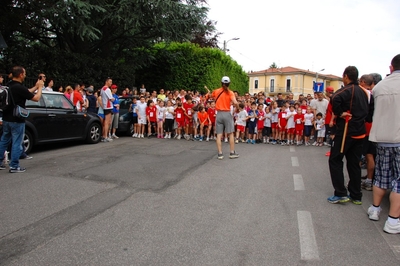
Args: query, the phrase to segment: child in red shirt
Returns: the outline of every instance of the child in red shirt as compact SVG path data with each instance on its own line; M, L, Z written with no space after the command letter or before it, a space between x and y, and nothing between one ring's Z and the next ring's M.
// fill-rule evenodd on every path
M278 115L278 127L281 144L281 145L285 145L286 134L287 118L286 106L284 104L281 108L281 110Z
M148 138L150 138L152 131L152 127L153 127L156 133L157 119L157 109L153 101L154 100L148 100L147 105L146 111L146 115L148 123Z
M257 127L257 131L258 135L257 140L258 143L261 143L263 138L262 134L264 126L265 115L264 106L261 102L259 105L258 103L258 116Z
M185 114L183 107L182 109L182 104L180 101L177 103L177 107L175 110L175 120L177 124L177 139L181 139L181 136L182 128L184 125L185 118L184 114Z
M193 111L192 109L194 105L192 102L192 98L189 96L186 97L186 101L183 105L184 112L185 116L184 124L185 130L185 139L190 140L190 135L192 134L193 124Z
M211 107L207 109L207 111L210 121L209 127L210 133L212 129L213 131L213 135L215 135L215 129L216 115L215 102L211 102L210 106ZM213 136L211 136L210 139L213 139Z
M299 146L303 138L304 122L304 115L302 109L303 111L302 107L297 109L297 113L298 114L294 115L295 126L296 142L297 146Z

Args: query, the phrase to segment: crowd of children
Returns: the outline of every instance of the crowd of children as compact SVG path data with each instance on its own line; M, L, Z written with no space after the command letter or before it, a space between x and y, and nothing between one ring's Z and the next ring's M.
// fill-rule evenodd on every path
M236 135L235 142L254 144L259 143L267 143L285 145L310 145L315 133L316 139L313 146L323 146L323 140L325 136L325 122L321 113L315 114L314 110L310 107L306 99L292 104L288 101L284 101L281 107L278 107L278 102L261 100L254 97L246 98L238 96L239 108L230 107L234 119ZM138 99L134 98L130 109L132 113L134 128L133 138L143 138L147 136L155 135L159 138L169 139L173 138L190 140L207 141L214 139L215 119L217 113L214 100L210 98L195 97L197 101L193 101L190 93L183 96L167 97L163 100L158 98L151 99L142 95Z

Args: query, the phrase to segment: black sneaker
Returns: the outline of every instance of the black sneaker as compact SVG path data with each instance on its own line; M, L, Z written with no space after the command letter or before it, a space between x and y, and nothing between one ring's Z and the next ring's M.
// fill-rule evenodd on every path
M26 171L26 168L20 167L16 167L18 168L10 168L9 172L12 173L22 173Z
M3 164L0 165L0 170L5 170L6 168L7 167Z
M221 153L222 154L218 154L218 159L221 160L224 158L223 154Z
M229 156L230 159L234 159L239 157L239 153L238 155L235 150L232 154L232 151Z

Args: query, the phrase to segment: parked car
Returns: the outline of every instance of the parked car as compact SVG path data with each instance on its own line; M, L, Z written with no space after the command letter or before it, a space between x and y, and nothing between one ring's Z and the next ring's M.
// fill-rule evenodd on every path
M132 102L133 96L120 96L119 99L120 108L119 111L119 120L117 132L119 134L127 135L131 135L133 134L132 113L133 112L129 112L129 108Z
M30 100L26 101L26 108L31 113L26 120L24 143L26 152L29 153L35 145L58 142L77 140L82 140L88 143L93 144L98 143L101 138L102 129L101 122L98 116L94 114L79 112L65 96L64 94L57 92L47 92L43 91L40 101L36 102Z

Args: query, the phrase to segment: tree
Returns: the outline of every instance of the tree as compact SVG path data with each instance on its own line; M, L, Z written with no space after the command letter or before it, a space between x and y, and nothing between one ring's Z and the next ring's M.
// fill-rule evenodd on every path
M207 46L213 46L216 42L215 28L213 22L207 22L207 16L208 8L204 6L205 0L70 0L4 0L0 6L0 29L9 47L3 53L3 58L0 62L1 72L7 73L8 69L15 64L26 66L30 71L37 72L43 71L58 79L69 76L65 82L82 81L86 79L87 83L102 80L107 76L118 76L121 82L128 84L134 83L134 75L135 71L150 64L152 60L144 50L152 48L155 43L164 42L184 42L192 40Z
M274 62L268 67L274 69L278 68L277 64Z

